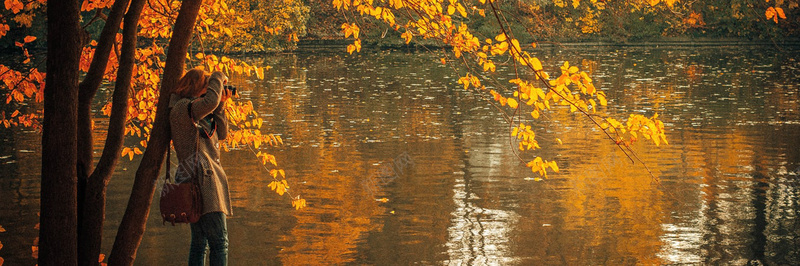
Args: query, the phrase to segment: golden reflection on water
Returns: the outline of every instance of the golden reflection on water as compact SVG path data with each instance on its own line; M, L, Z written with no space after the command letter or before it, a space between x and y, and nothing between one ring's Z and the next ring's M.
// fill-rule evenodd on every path
M558 160L563 171L542 182L529 181L534 176L517 161L504 134L506 127L493 110L463 91L448 89L447 72L434 67L419 75L419 61L385 52L375 55L378 65L336 55L292 55L281 57L270 80L253 86L251 96L268 126L287 140L288 145L276 152L295 192L309 200L309 209L293 212L286 201L265 188L269 180L246 151L235 151L223 158L232 177L234 204L244 217L231 219L233 247L257 243L266 248L259 257L258 248L232 249L232 254L244 261L289 264L458 264L475 265L512 264L524 265L559 264L743 264L751 260L780 261L797 257L796 250L780 248L791 240L774 238L783 235L798 235L791 218L797 216L797 189L779 169L798 165L796 124L777 124L764 108L796 108L797 102L778 93L761 97L772 106L753 108L749 90L715 92L705 88L708 79L729 81L748 87L756 85L746 80L721 76L699 63L679 57L653 56L658 63L670 62L685 68L658 68L645 59L609 56L585 61L599 74L598 83L610 78L619 89L609 92L617 105L651 114L657 110L670 126L670 145L657 148L640 143L634 144L638 157L648 165L655 179L589 126L585 118L561 112L548 113L549 122L538 123L537 137L545 149L536 154ZM404 153L415 163L396 176L383 171ZM608 76L617 68L631 68L631 61L651 68L636 75ZM663 79L690 75L686 82ZM797 124L797 111L784 111ZM762 117L764 125L747 126ZM624 117L617 109L604 111Z
M768 264L792 264L800 257L800 191L797 178L800 161L800 118L797 75L785 66L797 68L799 63L790 56L756 61L755 56L714 50L700 51L657 49L585 50L579 55L553 50L543 50L543 61L558 62L564 58L582 57L581 65L589 67L599 87L610 88L609 97L619 109L661 114L669 129L670 144L658 148L640 143L634 144L637 155L655 175L655 179L589 125L584 117L558 112L547 113L548 121L534 124L542 148L535 155L558 161L562 171L539 183L517 158L506 134L508 129L494 110L468 92L455 88L454 75L425 56L394 51L348 56L337 53L289 54L263 59L274 67L264 82L235 77L244 97L252 100L271 132L281 134L287 145L268 150L275 153L293 191L308 199L308 208L298 212L266 186L272 180L247 148L232 151L221 156L230 180L235 215L228 220L231 245L230 257L237 265L386 264L521 265L744 264L756 261ZM0 235L5 251L26 249L36 233L27 224L35 220L38 187L34 153L20 152L36 145L34 134L15 132L2 148L2 172L1 201L0 224L15 235ZM153 216L136 260L142 265L182 265L188 253L188 227L164 226ZM104 251L108 250L125 206L136 163L123 160L110 186ZM30 261L27 251L4 257L8 263ZM622 118L628 114L611 108L602 111Z

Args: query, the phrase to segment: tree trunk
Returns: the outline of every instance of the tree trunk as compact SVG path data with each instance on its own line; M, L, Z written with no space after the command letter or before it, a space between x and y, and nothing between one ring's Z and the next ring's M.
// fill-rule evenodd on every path
M80 55L80 28L79 21L80 4L77 0L49 1L47 11L47 73L44 94L44 110L42 144L42 170L39 245L39 265L77 265L77 125L78 75Z
M168 119L169 113L168 105L170 95L183 73L184 63L202 0L183 0L176 20L167 56L154 123L148 143L135 177L134 183L125 214L119 227L115 242L109 258L109 265L132 265L144 232L160 170L170 139L169 123Z
M134 67L134 60L137 42L138 24L145 0L133 0L129 9L125 15L125 24L123 30L122 46L116 83L112 98L112 108L107 136L102 155L96 168L88 179L83 208L83 219L80 226L78 251L80 265L98 265L106 205L106 189L120 156L124 138L124 128L128 114L128 101Z

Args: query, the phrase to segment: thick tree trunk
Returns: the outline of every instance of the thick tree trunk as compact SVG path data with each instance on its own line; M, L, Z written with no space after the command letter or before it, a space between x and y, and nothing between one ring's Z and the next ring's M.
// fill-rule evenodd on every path
M49 1L47 11L47 73L44 94L44 110L42 144L42 168L40 225L39 242L39 265L77 265L77 255L77 128L78 76L80 53L80 28L79 21L80 4L77 0Z
M97 167L90 176L88 180L83 209L83 218L79 233L79 265L97 265L100 252L106 204L106 189L116 165L119 160L124 138L124 128L128 114L128 100L131 87L131 81L134 70L134 60L137 42L138 24L145 0L133 0L129 9L125 15L125 24L123 30L122 46L116 83L112 98L112 108L107 137L103 151Z
M168 104L171 91L174 89L183 73L184 63L202 0L183 0L175 24L167 55L155 120L148 143L136 175L126 211L121 222L109 260L109 265L132 265L144 232L160 170L169 143L170 137L168 117L169 113Z

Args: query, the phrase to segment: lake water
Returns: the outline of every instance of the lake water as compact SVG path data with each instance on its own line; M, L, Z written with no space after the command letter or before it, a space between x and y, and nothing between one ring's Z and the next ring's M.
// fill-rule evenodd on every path
M282 135L286 145L270 149L286 173L292 190L308 200L308 208L295 212L287 198L278 196L266 186L272 180L248 148L222 154L222 161L229 176L235 216L228 218L231 265L316 264L596 265L664 264L797 265L800 255L800 51L757 47L627 48L605 47L597 48L549 48L536 50L551 75L565 59L587 71L610 98L609 107L599 111L623 119L631 113L659 114L667 127L668 146L637 143L633 148L657 178L653 179L641 164L634 164L582 116L555 110L534 125L542 150L520 155L529 160L533 155L558 161L561 171L540 182L517 158L508 134L509 128L496 109L471 91L464 91L454 81L459 77L435 55L405 51L366 50L352 56L339 49L272 55L252 60L273 66L264 80L233 78L243 98L251 100L265 122L266 131ZM2 129L0 154L0 225L8 231L0 234L1 254L7 265L34 265L30 247L37 234L40 149L38 132ZM183 265L188 255L189 227L162 225L158 215L151 215L137 259L137 265ZM122 160L110 184L103 253L108 253L128 197L138 160ZM500 76L511 76L511 70L499 65ZM157 203L150 214L158 214Z

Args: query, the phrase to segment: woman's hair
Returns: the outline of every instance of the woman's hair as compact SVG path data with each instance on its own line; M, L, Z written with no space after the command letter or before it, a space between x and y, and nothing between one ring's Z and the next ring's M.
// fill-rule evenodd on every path
M194 68L185 73L183 77L179 81L178 85L174 93L183 98L194 97L200 96L207 85L207 79L205 71L197 68Z

